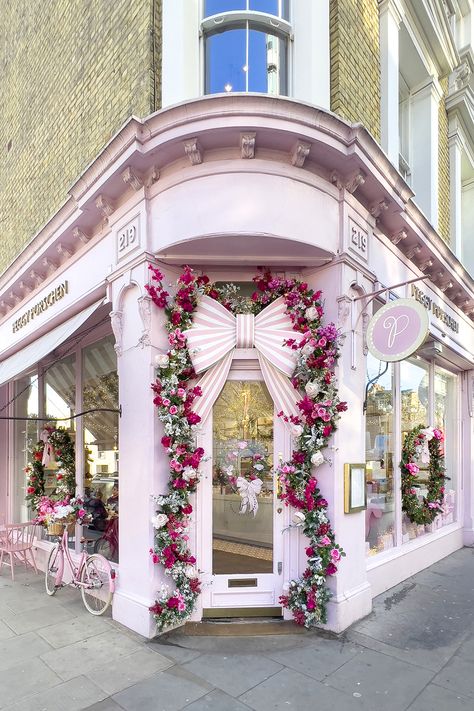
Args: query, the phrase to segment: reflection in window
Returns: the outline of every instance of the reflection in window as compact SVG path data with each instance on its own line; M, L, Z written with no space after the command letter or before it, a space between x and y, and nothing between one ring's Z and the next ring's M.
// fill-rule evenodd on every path
M429 385L429 364L416 357L402 362L400 366L401 388L401 430L402 444L407 433L418 425L428 426L430 422L429 409L430 396ZM402 530L402 539L404 543L425 533L425 526L413 523L403 513ZM416 490L420 499L427 494L427 472L420 470L418 477L418 482L421 486Z
M45 392L45 416L51 420L67 418L75 413L76 381L75 356L73 355L64 358L47 369L44 374ZM70 431L75 427L75 419L59 421L57 426L64 427Z
M457 400L457 386L458 380L457 376L435 366L435 400L434 425L443 431L445 438L445 460L446 474L450 479L446 481L445 490L444 510L442 515L437 517L442 526L451 523L456 519L455 504L456 477L457 467L457 441L458 423Z
M265 384L259 381L227 381L213 408L213 574L273 573L273 475L271 470L273 459L273 403ZM244 479L244 487L257 480L255 498L257 505L254 517L252 511L241 512L245 492L239 484L238 478Z
M92 518L87 537L95 538L94 549L113 560L118 560L118 515L119 507L118 484L118 413L110 412L97 412L84 415L85 475L84 487L86 506ZM83 350L83 410L102 408L118 409L118 380L116 356L113 336L109 336Z
M369 556L396 546L395 533L393 445L394 390L393 366L377 360L369 353L367 357L367 379L366 444L367 487L366 532L366 548Z
M206 37L206 83L205 92L209 94L227 92L258 92L279 95L287 95L287 41L276 35L252 28L251 23L245 23L242 27L229 29Z
M39 435L37 422L26 419L13 421L14 478L12 510L14 522L26 522L32 517L25 500L26 490L26 475L23 469L27 466L29 459L29 453L38 440ZM14 416L24 418L38 418L39 402L38 380L36 375L24 376L14 382Z

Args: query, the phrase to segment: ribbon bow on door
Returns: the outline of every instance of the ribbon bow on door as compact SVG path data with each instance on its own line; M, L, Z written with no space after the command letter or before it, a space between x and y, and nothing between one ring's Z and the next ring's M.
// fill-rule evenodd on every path
M265 308L258 315L248 314L239 314L235 316L218 302L204 295L200 300L194 315L192 327L184 332L193 366L197 374L207 371L199 383L204 395L197 400L193 408L203 422L209 413L227 378L235 348L255 348L265 382L276 406L287 415L298 415L299 411L296 405L301 398L288 379L293 373L296 362L296 352L283 343L288 339L303 338L293 330L291 320L287 314L284 298L280 297Z
M241 500L240 514L245 514L247 511L252 512L254 517L256 516L258 509L258 504L257 497L260 493L262 486L262 480L258 478L253 480L248 480L243 477L239 476L236 481L236 483Z

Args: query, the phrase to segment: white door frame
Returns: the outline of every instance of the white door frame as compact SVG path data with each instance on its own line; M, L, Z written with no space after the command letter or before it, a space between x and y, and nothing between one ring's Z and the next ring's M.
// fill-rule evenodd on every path
M273 548L273 573L218 575L212 575L212 468L213 434L212 411L203 424L198 440L198 445L204 447L206 460L202 465L202 475L196 499L196 553L202 581L202 594L200 600L200 609L196 611L196 619L201 619L203 610L216 610L216 614L229 608L239 608L239 615L245 616L245 609L252 610L259 608L280 608L279 597L283 590L283 586L290 573L288 560L289 540L284 530L289 525L289 510L276 497L276 485L274 485ZM264 381L255 353L248 350L244 353L236 352L227 380L253 380ZM278 403L274 403L274 461L281 457L286 461L291 454L291 439L287 428L282 420L275 415L279 411ZM228 588L228 579L237 579L248 578L257 579L257 585L250 587Z

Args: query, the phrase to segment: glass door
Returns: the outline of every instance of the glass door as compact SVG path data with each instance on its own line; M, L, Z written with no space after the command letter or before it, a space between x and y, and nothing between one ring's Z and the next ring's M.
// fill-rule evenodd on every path
M273 468L278 438L282 436L281 424L274 416L274 404L263 380L244 377L227 381L216 401L206 431L207 451L213 453L207 467L206 506L209 519L205 516L202 520L207 523L206 550L203 554L209 576L204 602L205 614L211 618L220 610L220 616L255 614L279 614L278 598L281 592L282 569L281 546L282 508L277 499Z

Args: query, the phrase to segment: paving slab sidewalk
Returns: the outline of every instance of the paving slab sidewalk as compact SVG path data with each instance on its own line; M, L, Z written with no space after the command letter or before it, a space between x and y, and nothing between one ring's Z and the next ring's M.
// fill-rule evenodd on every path
M115 622L109 617L94 618L86 612L76 591L64 588L52 599L44 593L43 578L19 570L14 585L5 572L0 577L0 711L20 711L193 711L288 711L381 711L472 711L474 704L474 550L466 547L376 598L372 614L338 637L317 630L296 635L247 637L202 637L173 633L149 642Z

